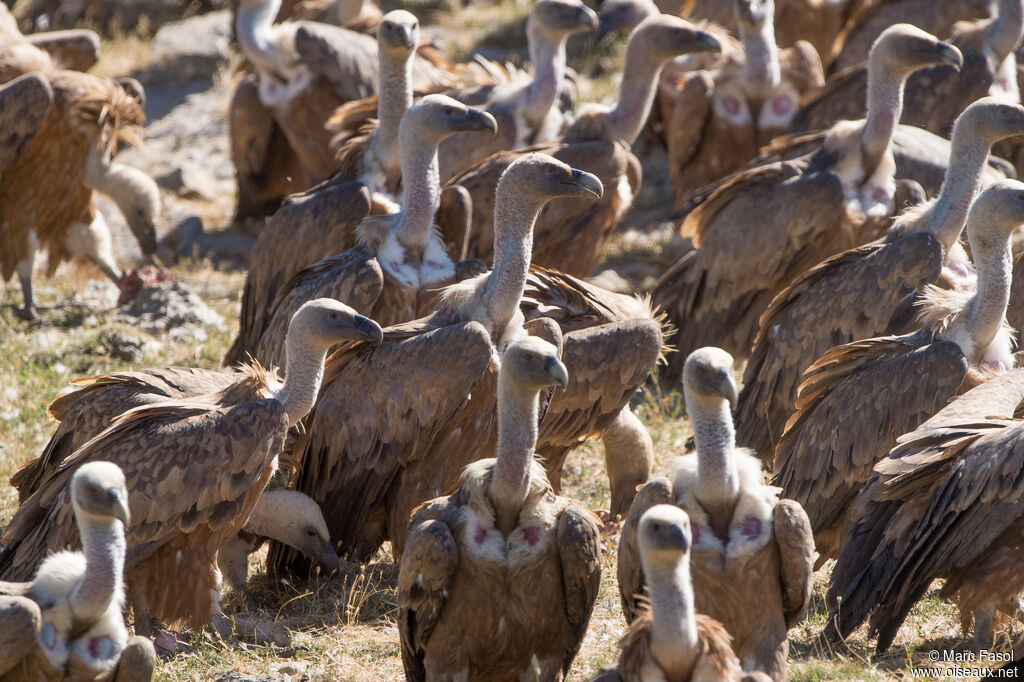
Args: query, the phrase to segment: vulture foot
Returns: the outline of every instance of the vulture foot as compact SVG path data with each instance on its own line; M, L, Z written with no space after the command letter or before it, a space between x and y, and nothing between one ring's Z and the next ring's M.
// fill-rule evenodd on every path
M13 308L14 315L20 320L27 322L38 322L39 320L34 306L28 306L20 308Z
M987 604L976 610L975 615L973 646L975 651L990 650L993 643L992 622L995 611L994 606Z

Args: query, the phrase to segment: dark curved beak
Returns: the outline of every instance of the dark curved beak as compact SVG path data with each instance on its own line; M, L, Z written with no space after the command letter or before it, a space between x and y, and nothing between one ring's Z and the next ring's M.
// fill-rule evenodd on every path
M152 256L157 251L157 242L155 226L147 222L145 225L129 225L129 226L139 245L140 250L144 256Z
M410 50L417 46L413 34L413 27L402 25L397 27L398 29L398 34L405 48Z
M329 574L336 572L340 566L340 561L338 555L331 549L329 548L320 555L317 562L322 572Z
M751 0L737 0L736 7L739 16L742 21L748 24L755 25L759 25L765 21L766 17L766 13L759 3L754 2Z
M565 181L565 184L573 188L572 194L578 195L586 198L599 199L603 196L604 188L599 178L592 174L576 169L572 169L571 179Z
M940 40L936 45L936 52L942 61L954 67L957 72L961 71L963 64L963 56L960 50L955 46L949 43Z
M126 528L130 523L130 513L125 496L120 490L115 489L111 489L106 493L111 503L111 515L115 518L120 519Z
M358 338L371 343L378 346L383 340L383 333L381 328L378 323L373 320L362 315L357 314L352 318L351 326Z
M492 115L485 111L472 108L468 108L466 112L465 123L460 129L469 132L489 132L493 134L497 134L498 126L496 120Z
M738 388L735 379L731 373L728 373L723 379L722 394L729 402L731 410L735 410L738 402Z
M557 384L563 388L567 387L569 379L567 369L557 356L552 355L548 355L544 364L544 370Z
M592 30L599 27L599 19L597 14L591 9L585 5L577 8L577 16L579 24L579 30Z
M721 42L712 33L701 30L695 32L692 42L698 52L709 52L720 53L722 49Z

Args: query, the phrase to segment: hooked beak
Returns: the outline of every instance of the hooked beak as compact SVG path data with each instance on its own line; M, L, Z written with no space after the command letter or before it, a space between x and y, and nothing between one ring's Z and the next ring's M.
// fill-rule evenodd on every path
M121 520L126 528L130 523L130 513L125 496L119 489L111 489L106 493L111 502L111 515L115 518Z
M697 51L706 52L720 53L722 49L720 41L712 33L701 30L697 30L692 43L698 47Z
M352 319L351 326L357 338L367 341L375 345L379 345L383 340L383 333L381 328L378 323L373 320L362 315L357 314Z
M136 224L129 226L139 245L140 250L144 256L151 256L157 251L157 242L155 226L147 222L140 224L136 220Z
M963 56L961 52L958 48L951 44L940 40L936 45L936 51L942 61L954 67L959 73L963 66Z
M738 14L743 22L753 25L760 25L766 18L766 14L764 10L760 5L749 0L738 0L737 7Z
M591 9L585 5L578 8L577 12L579 21L580 30L592 30L599 27L600 22L597 14Z
M567 369L563 363L555 355L548 355L544 364L544 369L559 386L566 389L569 379Z
M413 34L413 30L411 26L399 25L397 29L398 36L402 43L402 44L406 49L411 50L416 46Z
M724 379L722 389L722 394L729 402L731 410L735 410L738 402L738 388L735 379L731 373L728 373Z
M331 548L327 548L320 556L318 560L318 564L322 571L328 574L336 572L340 566L340 561L336 553Z
M576 169L572 169L572 175L570 180L567 180L563 183L573 188L572 194L578 195L586 198L599 199L603 196L604 188L599 178L592 174Z
M489 132L493 134L497 134L498 126L496 120L492 115L485 111L473 108L468 108L466 112L465 126L460 129L469 132Z

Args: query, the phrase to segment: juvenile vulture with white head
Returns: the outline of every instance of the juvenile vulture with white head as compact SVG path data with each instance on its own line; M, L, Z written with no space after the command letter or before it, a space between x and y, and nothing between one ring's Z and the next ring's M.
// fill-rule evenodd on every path
M726 180L684 220L680 234L691 237L696 248L684 256L659 279L652 296L680 329L674 340L678 353L671 365L677 373L688 352L709 343L720 345L737 357L746 357L754 339L759 319L771 300L797 276L829 256L872 239L889 218L895 206L895 167L890 142L900 114L904 81L913 71L936 63L960 64L959 50L912 26L901 23L888 29L874 44L870 65L871 84L867 119L840 122L828 130L821 144L797 159L768 163L740 171Z
M469 681L531 679L550 681L564 679L583 640L600 584L601 556L598 521L575 501L556 496L541 465L534 460L541 390L552 385L567 386L569 375L558 357L558 348L539 338L529 336L508 346L502 355L498 378L496 458L478 460L465 468L459 488L450 496L431 500L415 513L410 523L408 546L400 562L398 584L399 626L406 680L457 678Z
M775 297L764 314L745 371L736 416L739 441L756 450L763 461L770 463L775 447L794 408L802 372L831 347L861 339L913 330L913 302L924 285L939 282L951 287L969 280L973 269L959 243L971 203L983 185L982 174L991 146L1002 138L1024 134L1024 108L987 97L967 107L954 128L949 169L937 199L903 210L886 235L865 245L837 254L806 272Z
M620 644L621 650L617 668L604 671L591 682L641 682L658 679L691 682L714 679L722 682L759 681L760 674L745 674L732 648L730 636L718 621L695 611L694 589L690 567L690 554L694 541L686 511L670 504L659 504L647 509L637 523L637 543L644 574L647 581L647 598L639 602L637 612Z
M598 176L609 190L600 202L585 205L578 200L562 199L545 208L539 217L535 231L533 260L536 264L580 277L588 276L600 261L607 243L619 222L631 206L640 184L640 163L629 150L645 123L652 107L660 70L671 58L683 54L720 51L720 44L714 36L681 19L663 14L645 19L631 34L627 47L618 102L610 108L595 104L585 105L559 139L521 151L508 151L495 154L451 179L449 184L464 187L473 199L472 226L466 256L487 261L490 257L494 234L493 211L493 186L508 165L524 154L539 151Z
M896 443L896 439L932 416L956 395L1013 366L1013 332L1004 323L1011 273L1009 237L1024 221L1024 184L1006 180L983 191L972 204L967 223L968 239L977 270L977 286L946 290L931 285L924 290L919 330L911 334L864 339L832 348L805 371L798 393L795 413L791 416L777 448L774 462L775 482L808 510L821 559L837 556L844 533L844 515L869 477L873 467Z
M596 28L598 20L594 12L579 0L539 0L531 7L527 23L527 40L533 71L532 76L497 85L458 90L447 93L455 98L480 107L495 116L499 124L498 135L464 134L455 136L440 145L441 180L445 182L461 171L494 154L506 150L515 150L554 139L560 135L570 117L557 106L566 72L566 42L571 35Z
M257 365L248 366L228 387L202 395L155 402L127 411L111 426L76 450L21 506L3 533L4 548L0 553L0 574L5 579L26 579L47 552L80 542L67 501L61 494L70 478L86 463L100 459L116 463L125 472L133 522L127 533L126 572L137 632L148 632L150 614L169 626L185 620L192 627L204 626L218 609L219 577L214 561L219 547L237 534L244 525L274 470L288 430L304 417L314 403L323 375L324 360L329 348L349 338L380 342L381 328L338 301L323 299L308 303L294 315L288 340L285 382Z
M870 634L878 634L877 649L882 652L890 646L909 611L938 577L946 580L938 596L956 599L965 637L973 621L975 649L991 649L996 610L1018 619L1024 617L1020 596L1024 585L1019 569L1022 557L1019 539L1024 522L1019 466L1022 446L1021 403L1024 398L1024 370L1018 369L992 379L964 394L913 431L900 437L897 446L879 464L850 510L848 536L834 568L830 602L842 596L842 610L833 610L824 637L847 636L870 615Z
M337 165L330 143L332 135L326 124L339 105L377 93L381 71L393 66L394 54L384 58L390 65L380 64L381 47L373 37L349 29L311 21L273 23L281 0L240 0L235 25L239 46L256 73L241 80L232 100L230 115L231 121L232 155L240 180L239 217L261 217L274 210L287 194L302 191L331 176ZM412 60L411 85L415 90L431 92L453 85L456 80L446 59L419 55ZM411 35L407 28L419 28L414 16L402 14L388 37L407 43Z
M996 0L992 4L993 17L976 20L977 14L959 14L957 18L973 20L957 22L949 32L947 26L937 26L936 35L950 35L948 41L963 53L963 64L958 70L949 65L938 66L915 74L908 79L905 90L905 101L901 119L904 124L919 127L943 136L949 135L956 117L972 102L989 94L1012 103L1020 103L1020 94L1017 84L1017 66L1014 51L1024 32L1024 2L1020 0ZM835 74L824 87L805 101L793 122L793 131L822 130L841 120L862 117L864 113L864 95L869 86L869 76L862 61L855 66ZM924 3L917 3L903 20L919 25L918 20L934 26L934 15L941 16L951 6L959 5L962 12L971 1L953 0L939 5L948 6L941 10L925 9Z
M707 347L693 352L686 361L683 379L687 411L693 425L696 453L679 458L672 480L656 477L639 491L621 531L618 561L618 580L624 615L629 623L639 614L637 599L647 581L638 547L638 526L644 513L654 505L669 504L682 508L689 516L693 534L692 564L696 610L721 622L733 639L733 646L744 670L760 670L779 682L784 681L788 648L787 631L804 617L810 600L814 546L808 517L797 502L779 498L779 489L763 484L760 463L748 450L736 448L730 408L737 396L732 357L720 349Z
M124 476L119 467L109 462L93 461L81 466L72 477L68 493L83 547L82 551L60 551L50 555L41 563L32 581L25 586L24 595L38 606L39 616L33 628L37 634L32 650L4 659L5 664L14 664L2 678L6 681L49 679L148 680L152 678L155 657L151 643L140 636L130 640L122 616L124 597L125 528L130 517ZM4 619L0 623L5 629L19 625ZM14 585L4 583L7 593Z

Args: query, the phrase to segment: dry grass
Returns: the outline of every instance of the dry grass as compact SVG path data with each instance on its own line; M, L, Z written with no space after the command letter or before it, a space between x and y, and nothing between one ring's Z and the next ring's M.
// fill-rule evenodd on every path
M256 556L250 585L258 608L249 615L243 601L229 593L224 600L227 612L285 628L293 633L290 649L229 645L204 633L193 636L192 651L161 663L160 680L206 680L228 670L262 673L284 672L301 679L390 680L401 678L401 662L396 625L395 586L396 573L385 547L368 567L352 567L331 579L319 578L308 584L270 584L263 574L263 555ZM45 309L41 326L27 326L13 318L9 307L21 299L15 286L6 291L0 317L0 427L0 477L7 478L22 461L37 455L53 428L44 409L72 377L125 368L125 364L104 354L99 338L110 327L105 312L72 301L72 287L64 277L38 287L38 300ZM956 609L931 595L914 609L892 651L877 660L859 631L846 652L819 652L813 643L825 619L823 599L828 567L816 575L816 595L809 618L791 633L791 680L904 680L911 665L926 664L925 652L934 648L963 648ZM616 644L624 629L615 576L615 539L605 542L604 576L594 616L570 680L584 680L616 659ZM656 470L664 473L672 458L683 453L690 431L678 390L661 391L657 386L637 397L636 410L650 428L657 452ZM600 444L587 444L569 457L563 480L565 493L596 509L608 507L609 493ZM232 334L214 332L203 345L154 338L144 365L185 365L215 367ZM242 275L216 272L204 263L177 270L210 304L232 321L236 319ZM11 515L16 502L13 489L0 490L0 524ZM1018 627L996 638L1004 649L1021 634Z

